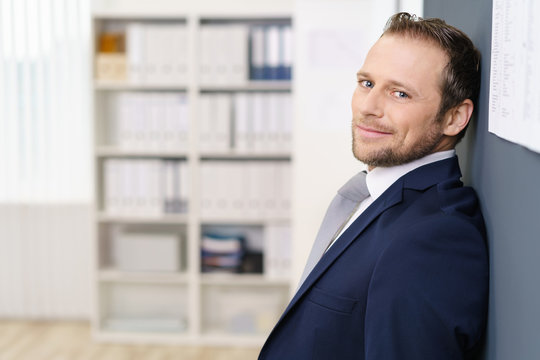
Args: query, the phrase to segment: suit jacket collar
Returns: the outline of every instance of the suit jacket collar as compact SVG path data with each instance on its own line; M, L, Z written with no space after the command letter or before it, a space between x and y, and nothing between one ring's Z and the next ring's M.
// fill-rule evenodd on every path
M423 157L401 165L389 167L377 167L367 174L366 179L367 187L372 198L372 202L381 195L395 182L400 178L419 167L435 162L454 157L455 155L455 150L451 150L441 151L427 155Z
M425 190L433 185L445 182L449 180L454 181L459 181L461 174L457 157L450 158L422 166L408 173L399 179L393 184L374 202L368 207L362 215L358 217L336 242L323 256L308 276L296 293L278 322L278 325L287 313L328 268L364 230L368 225L387 209L402 201L403 189Z

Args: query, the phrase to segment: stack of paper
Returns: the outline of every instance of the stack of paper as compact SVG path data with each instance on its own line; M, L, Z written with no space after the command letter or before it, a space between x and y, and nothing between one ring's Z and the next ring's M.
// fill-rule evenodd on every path
M201 264L203 272L220 272L235 273L240 271L244 253L244 239L240 236L224 236L217 234L204 234L201 243Z

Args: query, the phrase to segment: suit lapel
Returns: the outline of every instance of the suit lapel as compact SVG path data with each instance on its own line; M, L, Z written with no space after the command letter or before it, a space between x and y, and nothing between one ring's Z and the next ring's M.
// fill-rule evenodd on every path
M403 182L398 180L387 191L385 195L379 198L365 210L363 214L356 219L342 235L330 248L322 257L298 290L282 316L282 319L286 314L314 283L328 268L365 229L371 223L382 213L387 209L402 201L402 196Z

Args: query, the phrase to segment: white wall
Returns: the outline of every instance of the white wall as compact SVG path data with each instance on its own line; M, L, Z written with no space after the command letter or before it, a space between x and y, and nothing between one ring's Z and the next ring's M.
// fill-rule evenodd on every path
M418 16L423 16L423 10L424 0L399 0L399 11L403 11L408 12L412 14L416 14Z
M88 319L90 314L91 286L91 235L92 231L91 220L92 208L90 204L0 204L0 317L5 318Z

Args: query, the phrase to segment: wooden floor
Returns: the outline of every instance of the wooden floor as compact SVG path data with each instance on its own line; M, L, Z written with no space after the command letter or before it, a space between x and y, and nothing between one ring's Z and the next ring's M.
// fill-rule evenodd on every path
M88 323L80 322L47 322L13 321L0 320L0 360L252 360L257 358L258 349L229 348L157 345L131 345L101 344L93 342L90 336L90 329Z

